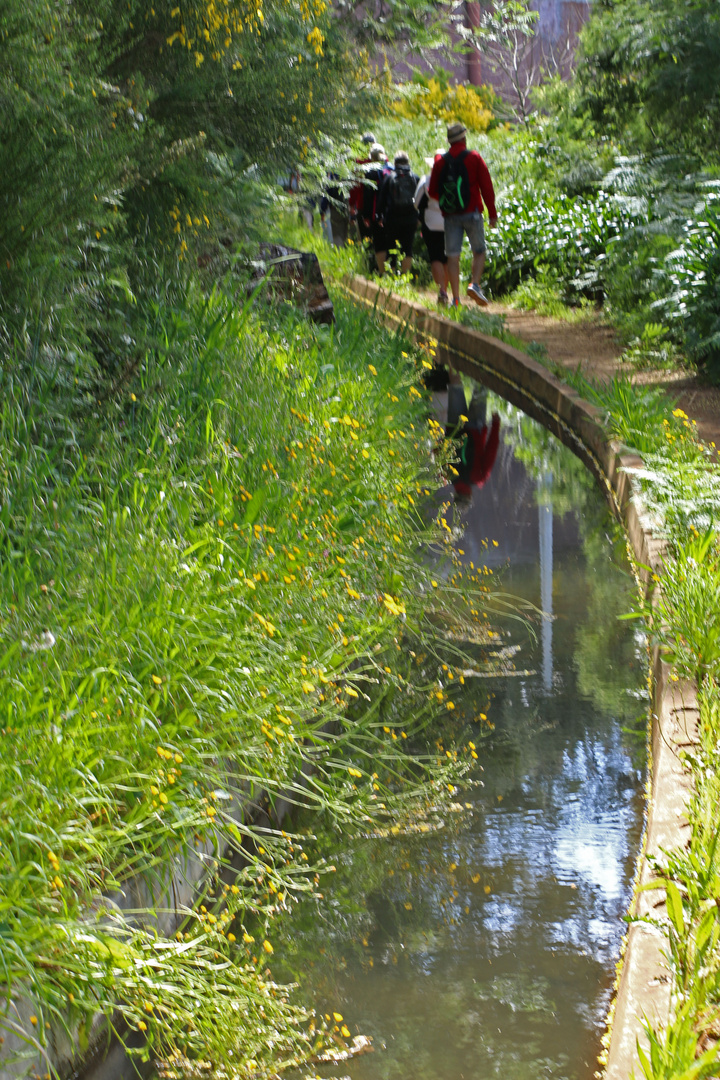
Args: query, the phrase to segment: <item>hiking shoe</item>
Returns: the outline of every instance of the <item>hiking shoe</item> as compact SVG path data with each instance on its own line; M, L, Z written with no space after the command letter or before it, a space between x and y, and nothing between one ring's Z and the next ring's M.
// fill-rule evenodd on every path
M447 306L449 301L448 299L448 295L445 289L440 289L438 295L437 301L440 306Z
M467 290L467 295L474 300L474 302L483 307L487 307L490 303L480 288L480 286L474 283L469 283Z
M451 307L452 307L456 308L461 306L461 303L460 298L454 298L453 300L449 302Z

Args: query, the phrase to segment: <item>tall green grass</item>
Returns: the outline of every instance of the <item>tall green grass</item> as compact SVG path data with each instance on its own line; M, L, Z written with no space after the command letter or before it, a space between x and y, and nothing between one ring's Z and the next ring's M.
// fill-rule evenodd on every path
M451 562L448 526L422 509L439 467L429 451L438 439L416 382L429 357L337 301L335 327L313 327L290 307L273 308L261 297L159 283L157 300L144 300L133 315L138 345L135 363L102 394L60 376L49 337L18 341L2 372L0 512L0 785L4 811L0 825L0 952L5 992L3 1059L24 1054L35 1069L53 1071L52 1045L63 1028L83 1046L97 1012L121 1030L141 1029L147 1052L179 1069L197 1059L262 1077L306 1058L319 1043L306 1014L264 970L272 951L272 918L301 891L316 891L327 866L308 867L299 842L278 827L258 827L237 805L283 799L329 811L341 827L375 820L434 819L447 805L466 766L462 753L440 764L424 748L423 727L436 715L452 716L452 682L425 684L412 655L430 649L447 623L483 621L485 596L443 570ZM203 905L185 909L181 926L165 915L169 866L184 867L201 857L208 868ZM244 868L223 885L217 875L229 847L244 850Z

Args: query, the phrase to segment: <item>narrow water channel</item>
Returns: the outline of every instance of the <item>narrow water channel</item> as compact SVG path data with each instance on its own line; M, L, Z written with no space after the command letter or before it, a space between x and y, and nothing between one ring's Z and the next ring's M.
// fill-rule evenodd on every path
M589 1079L595 1071L643 825L645 654L634 623L617 619L632 603L633 586L619 536L593 480L576 458L538 425L497 398L489 403L501 413L500 451L488 481L454 517L463 521L462 558L500 574L503 590L529 600L546 613L531 636L524 625L508 619L502 626L504 646L517 647L514 674L491 680L467 679L468 706L478 717L478 785L463 795L474 809L466 821L442 834L385 840L359 840L333 859L340 864L336 884L328 882L324 906L296 912L285 940L292 968L304 984L302 995L341 1015L352 1032L372 1036L374 1052L319 1072L359 1080Z

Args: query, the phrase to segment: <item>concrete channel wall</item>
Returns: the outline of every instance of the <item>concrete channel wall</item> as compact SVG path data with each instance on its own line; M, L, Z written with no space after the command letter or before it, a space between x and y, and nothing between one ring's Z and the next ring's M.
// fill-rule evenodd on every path
M529 356L499 340L446 319L413 302L397 297L361 277L346 280L342 287L348 297L371 310L391 328L404 328L409 336L437 342L436 359L477 380L538 420L579 456L596 477L614 513L623 524L644 585L661 566L664 545L654 535L627 469L638 466L641 460L608 437L599 411ZM691 793L691 781L681 756L697 739L698 708L695 686L671 681L668 668L655 649L651 659L652 724L646 826L643 849L639 854L636 884L629 914L636 917L664 915L664 892L642 889L653 879L648 857L663 861L663 852L684 844L690 834L685 812ZM636 1047L638 1038L645 1044L643 1018L662 1025L669 1019L670 985L661 932L646 923L632 922L625 936L602 1059L605 1080L627 1080L632 1074L639 1075Z
M104 1015L98 1014L86 1039L81 1042L78 1031L55 1024L49 1029L43 1056L12 1058L27 1049L20 1035L7 1034L0 1050L0 1080L20 1080L25 1077L41 1079L54 1075L74 1080L143 1080L152 1073L151 1064L127 1053L122 1040L110 1029ZM136 921L135 911L146 912L141 924L154 926L161 935L173 936L189 912L201 900L206 884L216 876L221 866L219 854L238 870L243 863L244 853L238 848L222 850L219 836L214 836L182 855L172 858L149 874L137 876L125 884L124 889L103 898L107 909L126 915L131 923ZM232 801L226 804L226 812L240 829L280 827L292 805L282 793L274 797L271 805L268 791L260 790L253 793L246 789L233 791ZM28 1026L33 1008L29 999L13 996L4 1007L20 1028ZM128 1031L120 1021L117 1027L129 1047L137 1049L143 1046L143 1036L137 1031ZM228 777L233 772L228 762ZM228 778L227 788L234 787Z

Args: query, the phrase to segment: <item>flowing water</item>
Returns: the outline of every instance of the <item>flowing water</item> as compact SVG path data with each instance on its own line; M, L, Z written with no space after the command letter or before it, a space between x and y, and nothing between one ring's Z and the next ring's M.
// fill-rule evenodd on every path
M464 560L500 572L503 590L527 599L547 614L537 621L535 641L521 622L504 621L503 645L519 645L513 674L498 679L466 681L467 706L488 721L478 720L479 785L463 794L474 812L448 832L420 837L356 841L339 857L341 874L325 890L327 907L296 913L287 942L310 997L341 1015L351 1031L373 1036L374 1052L320 1072L360 1080L451 1080L589 1078L595 1071L643 826L645 653L633 622L617 620L633 603L633 587L622 544L592 478L570 452L521 413L495 399L502 416L501 450L489 480L460 514L466 527L458 546Z

